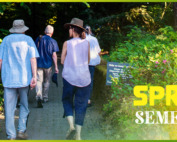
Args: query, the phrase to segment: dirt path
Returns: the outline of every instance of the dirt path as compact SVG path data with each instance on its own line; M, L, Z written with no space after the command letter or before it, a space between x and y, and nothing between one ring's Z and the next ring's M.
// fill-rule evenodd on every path
M63 109L61 100L62 94L62 85L63 87L61 75L62 67L60 64L59 69L60 67L60 73L58 76L59 87L57 88L52 82L51 84L49 92L49 102L44 104L42 109L40 108L36 108L35 94L35 90L30 91L29 98L29 102L30 114L28 122L27 132L29 137L29 140L64 140L65 138L66 133L69 127L67 121L63 117ZM81 135L83 140L105 140L106 138L101 129L102 121L102 117L100 109L96 103L95 105L87 109L87 112L84 125L82 131ZM4 116L0 114L0 140L6 139L5 128L5 123ZM16 127L17 129L18 117L18 108L16 111L15 120Z

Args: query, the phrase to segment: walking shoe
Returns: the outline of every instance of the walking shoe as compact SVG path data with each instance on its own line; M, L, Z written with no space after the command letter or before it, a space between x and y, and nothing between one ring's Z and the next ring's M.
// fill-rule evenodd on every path
M92 103L88 103L87 106L88 107L92 107L94 105L93 101Z
M91 102L90 98L88 101L87 107L89 107L93 106L93 102Z
M39 99L37 101L37 108L43 108L42 101L43 100Z
M73 140L76 133L76 130L74 128L73 130L69 130L66 136L66 139L69 140Z
M26 133L22 132L18 132L17 138L21 140L26 140L28 137Z
M48 101L48 99L43 99L43 103L47 103Z

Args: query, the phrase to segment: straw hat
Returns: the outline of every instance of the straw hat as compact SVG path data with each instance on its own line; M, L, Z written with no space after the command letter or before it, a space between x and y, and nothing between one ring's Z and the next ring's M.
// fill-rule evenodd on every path
M29 28L26 26L25 25L24 20L18 19L20 20L14 20L13 23L13 27L8 31L11 33L22 33L28 30Z
M80 28L86 31L85 27L84 29L83 26L83 20L82 20L78 18L73 18L70 23L67 23L63 26L66 28L68 28L70 26L75 26Z

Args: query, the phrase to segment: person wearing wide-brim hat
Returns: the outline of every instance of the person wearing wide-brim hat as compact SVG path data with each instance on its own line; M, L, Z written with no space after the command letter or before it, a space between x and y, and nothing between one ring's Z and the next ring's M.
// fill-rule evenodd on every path
M16 139L16 131L14 123L14 115L18 96L17 92L19 93L20 99L20 110L19 117L18 132L18 136L17 134L18 139L27 139L26 129L26 125L29 112L28 105L28 99L27 95L29 88L29 84L33 89L36 85L36 57L39 57L39 55L34 42L31 37L24 34L29 28L26 26L23 20L19 19L20 20L14 20L13 25L13 27L9 30L11 34L5 37L2 42L0 46L0 65L3 87L4 85L4 100L6 124L6 129L7 139L11 140Z
M20 20L14 20L13 25L14 26L10 29L9 30L10 33L24 33L29 29L26 25L25 27L24 20L18 19Z
M66 139L73 139L80 140L81 138L80 133L81 135L81 128L83 125L87 107L87 103L90 93L90 87L91 79L89 70L88 66L90 58L90 47L89 42L84 39L82 39L82 34L85 30L83 27L83 22L82 20L77 18L73 18L70 23L65 24L64 27L68 29L69 29L69 35L72 39L69 40L64 42L63 47L61 58L61 63L65 65L64 66L62 74L63 80L63 92L62 99L64 110L65 115L67 118L70 127L68 132L66 136ZM75 112L75 122L74 124L73 111ZM73 97L74 99L74 105L73 102ZM75 123L75 128L74 126Z

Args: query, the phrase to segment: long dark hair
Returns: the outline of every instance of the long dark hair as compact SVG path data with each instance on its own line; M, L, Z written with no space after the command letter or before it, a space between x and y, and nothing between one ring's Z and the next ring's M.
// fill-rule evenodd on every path
M83 29L76 26L71 26L72 29L74 29L74 31L78 34L81 39L84 39L85 38L83 34L84 30Z

